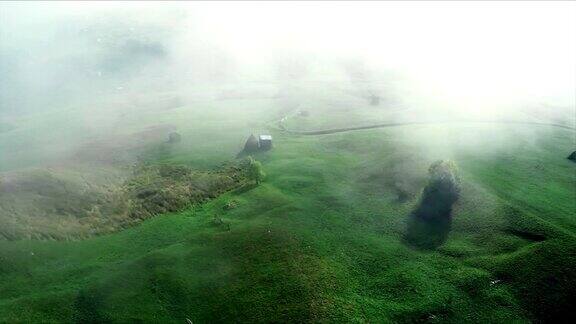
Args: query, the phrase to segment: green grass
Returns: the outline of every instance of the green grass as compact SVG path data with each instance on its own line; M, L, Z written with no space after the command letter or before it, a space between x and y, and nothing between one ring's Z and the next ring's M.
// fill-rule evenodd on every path
M237 190L183 212L158 216L121 232L80 241L0 241L0 322L185 322L187 317L196 323L229 322L391 322L507 323L556 320L570 313L569 299L575 289L576 241L576 165L565 158L572 148L573 132L537 126L452 125L412 126L315 136L295 136L274 132L274 150L254 156L262 163L267 176L263 184L250 190ZM151 147L146 158L151 162L178 163L209 169L234 157L250 132L265 128L263 121L279 117L266 100L244 101L239 100L222 103L222 110L208 109L195 113L181 107L166 115L143 114L126 127L126 132L138 129L138 124L175 123L183 137L177 146L161 152ZM462 194L455 207L445 243L434 249L418 249L406 243L409 215L417 206L426 181L428 165L438 159L450 159L456 162L462 176ZM234 120L225 116L234 109L244 109L245 115ZM398 199L399 187L409 193L406 200ZM232 199L238 204L234 209L225 208Z

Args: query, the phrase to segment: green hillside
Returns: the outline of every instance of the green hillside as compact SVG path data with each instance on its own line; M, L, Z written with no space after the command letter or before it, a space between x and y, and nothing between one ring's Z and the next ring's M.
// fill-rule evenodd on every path
M576 20L576 1L0 1L0 324L97 324L344 323L555 324L573 318L576 290Z
M266 178L258 187L232 191L179 212L159 215L125 230L82 240L0 240L0 322L12 323L49 322L142 322L183 323L188 319L196 323L233 322L480 322L503 323L557 320L571 313L570 297L576 289L576 164L566 159L574 144L574 131L551 126L464 123L412 125L311 136L290 134L277 129L275 122L287 113L273 98L249 100L205 101L198 110L187 107L144 114L125 122L121 134L131 134L156 124L172 124L182 136L182 143L168 145L153 140L138 148L139 156L149 164L185 165L200 170L217 170L221 164L233 161L250 133L272 132L275 148L253 156L262 163ZM450 220L440 227L411 227L411 215L418 205L428 178L428 167L439 158L455 161L461 180L460 199L455 203ZM342 120L325 115L320 126L311 116L306 129L339 128ZM429 235L441 235L440 244L420 245L407 238L426 241ZM0 135L4 146L22 124ZM243 109L242 117L227 118L232 109ZM361 107L358 116L373 114L372 107Z

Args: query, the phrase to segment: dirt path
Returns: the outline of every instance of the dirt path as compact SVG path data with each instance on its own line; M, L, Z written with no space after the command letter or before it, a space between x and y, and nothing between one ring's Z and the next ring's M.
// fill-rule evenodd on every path
M278 128L283 131L291 134L302 135L321 135L338 133L359 130L393 127L401 126L416 125L452 124L461 123L493 124L506 124L527 125L531 125L555 127L576 131L576 128L570 126L558 124L550 123L533 122L511 121L502 120L496 121L477 121L456 120L452 121L434 121L412 122L385 123L361 126L329 129L306 131L289 130L279 123Z

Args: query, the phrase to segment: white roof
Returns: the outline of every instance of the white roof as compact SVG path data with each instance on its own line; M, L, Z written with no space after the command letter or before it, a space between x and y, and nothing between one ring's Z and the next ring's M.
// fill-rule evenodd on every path
M261 140L272 140L272 136L270 135L260 135L259 138Z

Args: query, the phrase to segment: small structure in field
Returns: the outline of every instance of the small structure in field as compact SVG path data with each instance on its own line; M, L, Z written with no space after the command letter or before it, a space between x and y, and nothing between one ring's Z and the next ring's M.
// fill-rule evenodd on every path
M576 151L575 151L571 153L567 158L572 161L575 162L576 162Z
M252 133L247 140L245 144L243 152L248 153L252 153L258 151L259 147L259 143L255 136Z
M272 136L264 134L257 137L251 134L245 143L244 148L236 157L240 157L248 155L253 153L257 153L259 151L266 151L272 149Z
M272 136L270 135L260 135L259 138L259 146L260 150L270 150L272 147Z
M370 105L374 106L378 106L380 103L380 97L376 95L372 94L371 96L370 94Z

